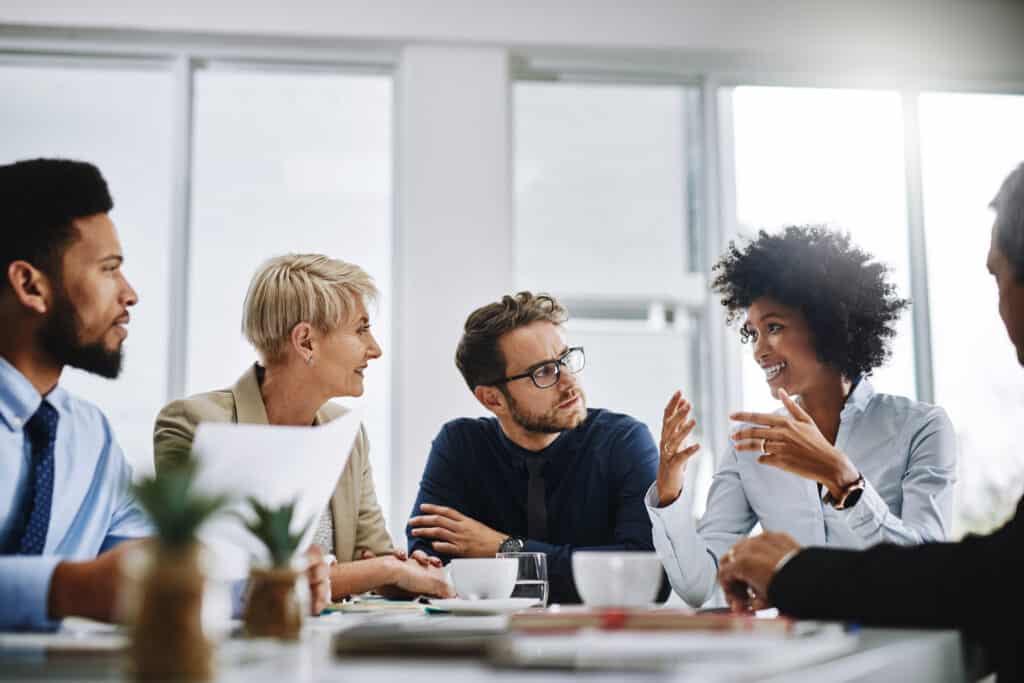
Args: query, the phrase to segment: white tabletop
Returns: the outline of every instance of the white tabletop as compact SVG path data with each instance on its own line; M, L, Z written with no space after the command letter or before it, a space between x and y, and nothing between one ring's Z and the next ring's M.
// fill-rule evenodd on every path
M716 654L709 634L690 633L658 634L604 634L593 632L571 646L581 652L622 649L616 670L593 670L589 656L581 656L575 668L509 668L475 657L442 657L404 656L401 647L388 657L334 656L331 642L335 635L381 617L335 614L308 621L299 643L229 638L217 647L217 681L261 683L340 681L442 680L446 683L470 681L602 681L623 680L626 670L630 681L738 680L749 681L861 681L900 680L959 681L968 680L959 632L865 629L845 637L839 627L817 632L818 640L791 638L785 643L765 641L757 657L747 660L745 652L759 650L747 642L735 641L739 654ZM70 650L60 645L60 635L40 640L0 633L0 680L97 681L130 680L123 654L104 650L102 641L93 652ZM401 618L415 628L426 623L436 633L466 624L466 617L405 615ZM642 661L647 653L675 655L675 663L660 670L634 670L629 660ZM557 649L556 641L545 635L545 646ZM84 644L88 637L63 635Z

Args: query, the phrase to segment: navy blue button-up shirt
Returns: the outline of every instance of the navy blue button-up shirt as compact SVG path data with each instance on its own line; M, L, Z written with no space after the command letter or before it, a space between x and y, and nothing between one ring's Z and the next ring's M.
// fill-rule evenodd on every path
M527 538L527 458L544 458L548 539L527 539L525 551L547 553L550 603L574 603L580 601L572 579L571 554L577 550L653 550L651 524L642 498L648 486L657 478L658 451L647 426L628 416L593 408L579 427L561 433L552 444L538 453L518 447L503 432L496 418L456 419L444 425L432 445L412 514L419 515L422 502L451 507L502 533L519 538ZM413 536L407 526L409 552L419 549L446 560L451 559L432 550L430 540ZM668 585L663 582L661 600L667 595Z

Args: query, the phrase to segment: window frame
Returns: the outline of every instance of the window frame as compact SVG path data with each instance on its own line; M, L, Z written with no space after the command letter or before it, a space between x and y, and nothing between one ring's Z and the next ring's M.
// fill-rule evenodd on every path
M922 92L943 92L1024 95L1024 80L994 79L983 73L951 70L937 79L932 74L838 61L830 64L800 56L717 51L506 45L480 45L479 50L502 50L508 62L508 88L521 80L563 80L627 84L670 84L696 88L686 107L686 201L690 231L690 272L703 276L737 232L730 102L723 94L735 86L765 86L889 90L900 93L903 103L904 155L907 202L907 232L913 313L915 372L919 401L934 400L934 374L929 310L918 102ZM185 391L190 243L190 215L193 75L197 69L215 62L243 68L306 70L388 74L393 78L395 118L416 116L402 108L397 79L406 57L406 48L422 44L412 40L304 38L147 31L143 30L0 26L0 62L141 64L171 71L175 77L173 167L169 318L171 335L167 365L167 399L178 397ZM698 342L692 350L704 422L725 425L730 407L739 405L742 389L739 354L732 350L721 305L705 291L685 302L699 327ZM402 137L395 135L392 161L395 184L392 217L393 283L396 293L403 284L400 259L402 236L398 179L405 170L400 162ZM392 418L392 526L406 511L400 504L401 431L406 425L395 394L390 399ZM710 429L705 440L716 455L725 452L728 430ZM389 360L394 389L401 389L397 374L403 352L398 334ZM400 305L392 306L392 329L399 329ZM511 128L511 96L501 105Z

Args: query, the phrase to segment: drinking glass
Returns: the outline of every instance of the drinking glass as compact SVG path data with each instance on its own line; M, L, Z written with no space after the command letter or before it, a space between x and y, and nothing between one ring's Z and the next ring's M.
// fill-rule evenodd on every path
M511 598L534 598L540 607L546 607L548 595L548 578L546 564L546 555L542 553L520 552L510 552L506 553L497 553L496 558L509 558L518 560L519 569L515 586Z

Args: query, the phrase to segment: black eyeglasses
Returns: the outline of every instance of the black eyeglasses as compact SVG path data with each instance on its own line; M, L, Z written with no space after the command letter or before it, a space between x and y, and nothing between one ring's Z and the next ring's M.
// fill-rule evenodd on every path
M502 384L515 380L529 377L536 387L542 389L548 388L557 384L560 378L562 365L572 374L576 374L584 369L585 363L584 347L571 347L556 360L545 361L533 366L523 373L503 378L492 383L494 385Z

